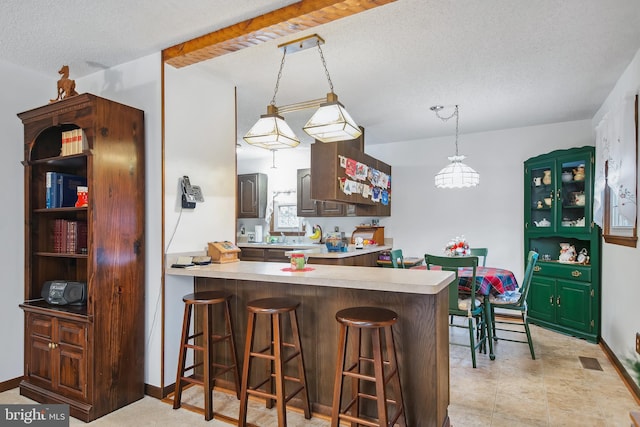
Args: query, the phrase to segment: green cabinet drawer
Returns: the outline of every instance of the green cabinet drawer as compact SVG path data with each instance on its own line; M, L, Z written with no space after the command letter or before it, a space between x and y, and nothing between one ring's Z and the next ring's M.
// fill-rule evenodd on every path
M551 276L560 279L567 279L586 282L591 282L592 280L591 267L587 265L555 263L551 262L538 262L534 268L534 276Z

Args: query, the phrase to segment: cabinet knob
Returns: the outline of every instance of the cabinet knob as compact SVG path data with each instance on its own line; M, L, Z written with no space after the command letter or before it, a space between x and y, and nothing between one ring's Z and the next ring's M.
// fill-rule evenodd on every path
M559 308L560 306L560 296L558 296L556 300L556 304Z
M550 297L550 305L553 305L554 301L553 302L554 298L552 294Z
M541 267L537 265L535 266L534 267L534 272L538 272L542 270L542 267Z
M571 275L574 277L579 277L583 274L579 271L577 270L573 270L575 271L572 271Z

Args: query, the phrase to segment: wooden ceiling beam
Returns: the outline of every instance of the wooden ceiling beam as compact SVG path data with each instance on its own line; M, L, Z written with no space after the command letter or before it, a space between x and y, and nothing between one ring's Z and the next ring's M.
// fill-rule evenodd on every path
M267 13L232 25L176 45L163 50L162 54L164 62L178 68L183 67L207 60L295 33L392 2L397 0L301 0L301 1Z

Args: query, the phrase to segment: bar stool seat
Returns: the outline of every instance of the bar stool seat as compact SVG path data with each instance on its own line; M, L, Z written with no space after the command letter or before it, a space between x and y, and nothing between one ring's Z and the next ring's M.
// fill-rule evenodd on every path
M397 322L398 315L391 310L375 307L353 307L338 311L335 316L340 325L340 333L334 389L331 426L336 427L343 421L370 426L393 426L397 423L401 426L406 427L406 421L393 335L392 325ZM361 414L361 398L376 402L377 418ZM349 345L349 328L355 328L357 335L350 362L347 366L347 349ZM344 407L342 406L344 378L351 378L351 399ZM370 332L372 356L366 354L363 348L363 330ZM375 395L361 389L361 381L369 381L369 389L374 389ZM385 390L390 382L393 400ZM388 414L388 405L396 409L392 416ZM383 350L383 335L385 344ZM372 382L375 387L370 387Z
M182 404L181 400L184 384L189 383L202 385L205 393L204 404L204 414L207 421L213 419L213 411L212 392L215 385L216 378L231 371L234 379L236 395L240 397L240 384L234 332L231 315L230 302L233 295L222 291L205 291L184 295L183 300L185 305L181 340L173 408L178 409ZM213 314L213 307L219 304L224 304L225 330L219 334L214 333ZM192 311L194 306L203 306L202 330L189 335ZM229 359L227 363L220 363L216 362L213 346L217 344L223 344L227 342L229 346ZM194 354L194 364L185 368L187 350L202 351L202 362L197 362ZM195 369L201 366L203 371L202 380L196 373ZM191 376L184 375L189 371L193 371ZM200 339L201 345L197 343L196 338Z
M276 297L250 301L247 305L248 315L248 321L243 366L239 421L239 426L246 426L248 399L249 395L266 398L266 408L271 408L275 400L279 427L287 426L286 413L286 403L301 392L305 418L310 419L311 415L304 363L296 312L299 302L288 298ZM258 314L266 314L271 316L270 337L269 344L259 350L254 350L255 331ZM256 358L268 361L267 377L258 381L256 385L250 385L252 362ZM291 329L291 343L284 342L281 321L281 315L289 313ZM297 377L285 375L284 371L286 362L297 359ZM286 394L285 381L297 384L295 389Z

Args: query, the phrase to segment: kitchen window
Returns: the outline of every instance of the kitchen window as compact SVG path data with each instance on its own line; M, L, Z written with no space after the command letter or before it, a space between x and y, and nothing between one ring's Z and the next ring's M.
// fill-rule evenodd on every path
M297 215L297 204L294 202L280 202L274 201L273 206L273 231L278 232L289 232L298 231L300 226L300 221Z

